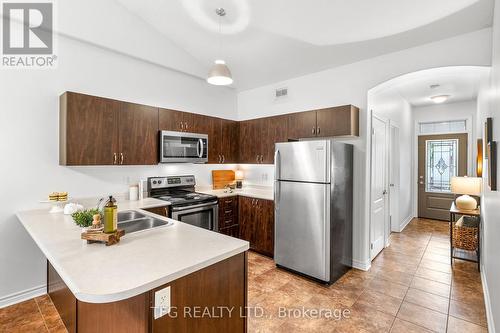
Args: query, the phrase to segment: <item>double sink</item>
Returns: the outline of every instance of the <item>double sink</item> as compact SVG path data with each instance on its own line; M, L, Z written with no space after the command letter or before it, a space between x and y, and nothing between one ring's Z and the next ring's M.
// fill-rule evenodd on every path
M126 234L154 228L171 224L172 223L147 215L143 214L139 212L131 210L118 212L118 228L124 230Z

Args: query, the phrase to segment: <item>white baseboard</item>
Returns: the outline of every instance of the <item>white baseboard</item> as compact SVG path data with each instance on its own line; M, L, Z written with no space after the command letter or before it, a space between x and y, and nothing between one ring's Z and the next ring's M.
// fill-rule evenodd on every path
M400 224L400 228L399 232L402 232L411 221L412 221L414 217L415 216L411 215L409 216L404 220Z
M364 262L356 260L352 260L352 267L360 270L367 271L371 268L371 263L370 261L366 261Z
M485 305L487 318L488 330L489 333L495 333L495 328L493 316L490 299L489 291L485 273L484 269L484 265L481 265L481 276Z
M46 284L39 286L35 287L11 294L0 298L0 308L2 308L27 300L46 294Z

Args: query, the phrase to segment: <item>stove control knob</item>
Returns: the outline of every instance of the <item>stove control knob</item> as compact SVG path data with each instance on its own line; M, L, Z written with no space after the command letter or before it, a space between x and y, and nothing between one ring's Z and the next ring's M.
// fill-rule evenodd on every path
M161 184L163 182L160 180L158 180L158 184Z
M155 180L154 179L152 183L154 184L157 184L157 181Z

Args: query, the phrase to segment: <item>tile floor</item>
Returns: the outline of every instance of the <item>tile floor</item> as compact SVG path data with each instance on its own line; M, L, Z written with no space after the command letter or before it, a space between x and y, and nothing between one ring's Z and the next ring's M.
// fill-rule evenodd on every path
M374 261L369 272L352 270L331 286L326 287L276 268L272 260L254 253L249 253L249 306L254 308L250 312L248 332L409 332L487 332L484 303L480 276L474 264L456 260L452 271L449 260L448 223L415 218L402 233L391 235L391 246L383 251ZM48 296L44 295L0 310L0 332L62 332L66 331ZM321 315L310 310L322 311Z
M256 309L249 320L249 332L451 332L487 332L487 326L481 281L476 264L455 260L453 272L450 265L448 223L422 219L414 219L402 233L391 235L391 245L373 261L371 270L367 272L352 270L330 287L322 286L282 270L276 268L270 259L253 253L249 254L249 306ZM341 311L348 310L348 316L336 320L340 312L335 313L328 318L328 314L318 317L314 314L304 318L300 317L302 308L309 309L337 309ZM290 316L281 317L286 312L282 309L289 309Z

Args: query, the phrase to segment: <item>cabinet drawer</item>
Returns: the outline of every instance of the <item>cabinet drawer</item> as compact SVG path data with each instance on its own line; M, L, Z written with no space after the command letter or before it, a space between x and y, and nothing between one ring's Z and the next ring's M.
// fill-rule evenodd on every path
M219 230L223 228L225 228L233 225L237 225L238 223L238 221L233 217L225 218L219 217Z
M221 229L220 230L219 232L226 235L237 238L239 237L239 225L235 225Z

